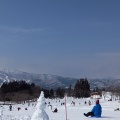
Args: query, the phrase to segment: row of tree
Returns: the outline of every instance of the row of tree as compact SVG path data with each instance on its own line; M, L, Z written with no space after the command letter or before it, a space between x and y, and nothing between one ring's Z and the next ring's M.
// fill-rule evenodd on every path
M11 82L4 82L1 87L1 91L4 93L13 92L23 91L24 90L29 90L27 91L32 92L32 88L36 87L35 86L34 82L33 84L32 82L31 84L24 81L13 81ZM33 93L31 93L31 94L32 94Z
M74 86L71 85L67 88L63 88L59 87L56 89L50 89L50 90L42 88L43 87L37 86L33 83L28 83L25 81L19 81L5 82L1 85L0 90L0 100L7 101L22 101L32 99L39 97L40 92L43 91L44 91L44 94L46 98L63 98L65 95L79 98L82 97L89 97L90 95L90 86L87 79L86 78L84 79L77 80L77 81Z

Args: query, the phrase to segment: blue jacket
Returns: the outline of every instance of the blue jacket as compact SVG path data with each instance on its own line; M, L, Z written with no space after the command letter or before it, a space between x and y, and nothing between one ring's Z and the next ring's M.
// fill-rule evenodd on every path
M94 116L99 117L101 117L102 109L101 105L100 104L96 104L93 108L91 112L95 113L94 114Z

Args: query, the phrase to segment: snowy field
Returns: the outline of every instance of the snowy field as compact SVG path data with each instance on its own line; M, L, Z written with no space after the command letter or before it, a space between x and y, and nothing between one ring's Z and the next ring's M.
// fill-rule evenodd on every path
M102 107L102 117L100 118L85 117L83 114L84 113L86 113L90 111L94 105L95 104L95 100L93 99L80 99L68 98L66 99L67 101L67 120L89 120L87 119L93 120L97 119L102 120L120 120L120 111L115 111L113 110L119 107L120 107L120 103L117 101L109 101L101 99L100 98L100 103ZM34 102L32 103L31 101L30 106L28 103L22 104L16 104L12 105L12 111L9 110L9 106L7 105L1 105L0 110L0 120L31 120L31 117L36 109L36 103ZM46 103L47 103L46 106L45 110L49 117L49 120L66 120L65 107L65 105L60 105L66 100L62 99L56 99L52 100L48 99L45 99ZM52 111L57 107L58 111L57 113L53 113ZM91 101L91 105L88 105L88 101L90 100ZM52 105L52 110L48 103L50 102L50 105ZM75 105L71 104L73 100L74 103L75 101ZM85 105L84 103L86 100L87 104ZM18 111L18 107L22 108Z

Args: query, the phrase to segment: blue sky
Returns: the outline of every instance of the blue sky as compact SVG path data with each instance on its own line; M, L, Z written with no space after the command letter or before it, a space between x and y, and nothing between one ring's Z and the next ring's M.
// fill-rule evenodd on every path
M109 77L120 78L120 14L120 0L62 0L12 0L2 0L0 3L0 67L7 69L16 69L22 71L34 73L46 74L61 75L59 76L73 77L82 78L80 77L95 78L105 78Z

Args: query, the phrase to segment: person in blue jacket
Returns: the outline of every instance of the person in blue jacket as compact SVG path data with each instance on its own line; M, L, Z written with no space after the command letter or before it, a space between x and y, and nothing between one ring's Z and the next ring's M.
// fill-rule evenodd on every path
M84 113L84 114L86 117L90 116L94 117L93 116L97 117L101 117L102 109L101 105L99 104L99 100L96 100L96 104L91 111L91 112L86 113L88 114Z

